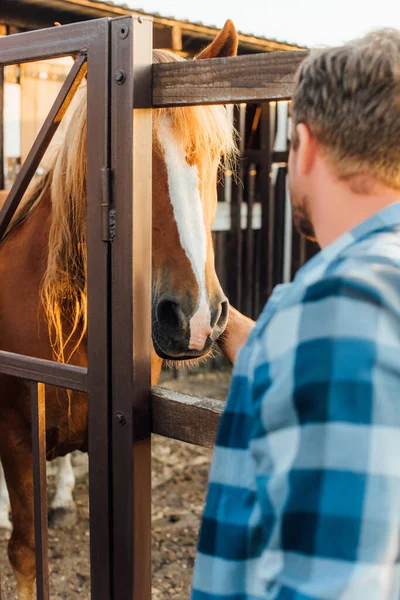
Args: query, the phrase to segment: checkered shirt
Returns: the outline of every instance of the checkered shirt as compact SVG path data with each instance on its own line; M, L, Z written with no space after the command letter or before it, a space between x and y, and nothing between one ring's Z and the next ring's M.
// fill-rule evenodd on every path
M277 286L237 360L226 407L220 424L200 535L191 600L400 600L400 202L387 207L341 237L309 261L290 284Z

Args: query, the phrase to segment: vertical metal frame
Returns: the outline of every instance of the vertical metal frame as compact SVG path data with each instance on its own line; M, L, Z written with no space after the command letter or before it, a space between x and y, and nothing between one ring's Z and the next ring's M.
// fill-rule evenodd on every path
M109 167L110 159L109 129L110 125L109 80L110 76L109 65L110 23L106 20L101 25L88 50L87 121L87 239L88 265L88 329L89 455L90 552L91 556L91 597L95 600L108 600L112 597L112 539L111 450L110 421L111 400L110 373L111 358L110 349L111 332L110 313L110 289L111 281L109 244L103 242L102 205L105 201L102 172Z
M40 600L49 600L49 574L48 551L48 528L47 524L48 518L47 492L46 469L46 431L45 386L41 383L31 383L31 390L32 445L34 480L34 514L36 562L36 580L37 598Z
M112 330L112 441L114 568L113 599L151 600L151 423L150 364L151 342L151 244L152 124L151 109L136 108L150 105L152 52L152 21L145 18L125 17L111 21L111 165L113 177L113 203L111 209L115 237L111 243L112 265L112 291L111 308Z

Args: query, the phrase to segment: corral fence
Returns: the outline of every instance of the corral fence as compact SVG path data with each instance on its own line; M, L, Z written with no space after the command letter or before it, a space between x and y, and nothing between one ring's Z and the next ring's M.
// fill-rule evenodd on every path
M287 177L288 150L291 127L289 101L271 101L236 105L229 107L233 122L238 133L240 156L234 171L227 171L220 184L217 216L213 229L214 242L216 250L216 269L222 286L233 305L248 316L256 320L276 284L290 281L298 270L317 250L317 245L309 242L293 228Z
M303 52L286 52L187 62L152 65L152 22L146 18L123 17L111 20L105 19L15 35L0 39L0 66L74 54L76 60L10 192L0 215L0 239L4 233L82 78L88 69L87 245L88 249L88 369L0 351L0 372L32 382L32 432L34 456L34 501L38 600L49 599L47 532L45 406L45 388L50 385L87 392L89 397L89 478L91 573L91 597L95 600L149 600L151 596L151 432L200 445L212 446L222 407L220 402L210 399L198 399L150 386L151 318L151 190L152 108L217 103L269 102L289 98L296 68L304 57ZM267 209L260 217L267 222L272 217ZM261 239L262 248L266 248L269 240Z

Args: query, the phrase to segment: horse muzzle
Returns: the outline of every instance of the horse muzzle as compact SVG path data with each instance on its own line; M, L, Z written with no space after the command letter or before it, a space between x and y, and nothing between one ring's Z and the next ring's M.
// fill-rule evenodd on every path
M225 329L228 318L228 303L225 297L219 296L211 302L203 297L195 306L190 296L179 299L168 293L164 293L153 301L153 344L158 355L167 360L187 360L202 357L209 353L214 343Z

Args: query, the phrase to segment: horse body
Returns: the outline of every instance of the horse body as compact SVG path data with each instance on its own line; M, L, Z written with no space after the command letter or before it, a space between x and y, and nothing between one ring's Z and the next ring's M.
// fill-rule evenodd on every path
M221 107L162 109L154 113L153 189L153 280L152 323L153 336L152 383L157 383L163 360L188 360L206 355L226 326L228 305L215 273L211 230L216 208L216 178L221 155L228 154L234 147L232 132L225 110ZM31 192L0 246L0 349L45 359L67 360L76 365L87 366L86 321L86 248L85 244L86 102L84 97L48 176ZM35 575L30 389L29 385L13 377L0 376L0 454L10 496L13 530L9 545L9 557L16 576L19 600L33 600ZM76 450L87 451L88 406L87 395L46 386L46 426L47 458L52 459ZM199 58L236 54L237 36L232 23L228 22L220 34ZM156 62L176 60L169 52L155 51Z

